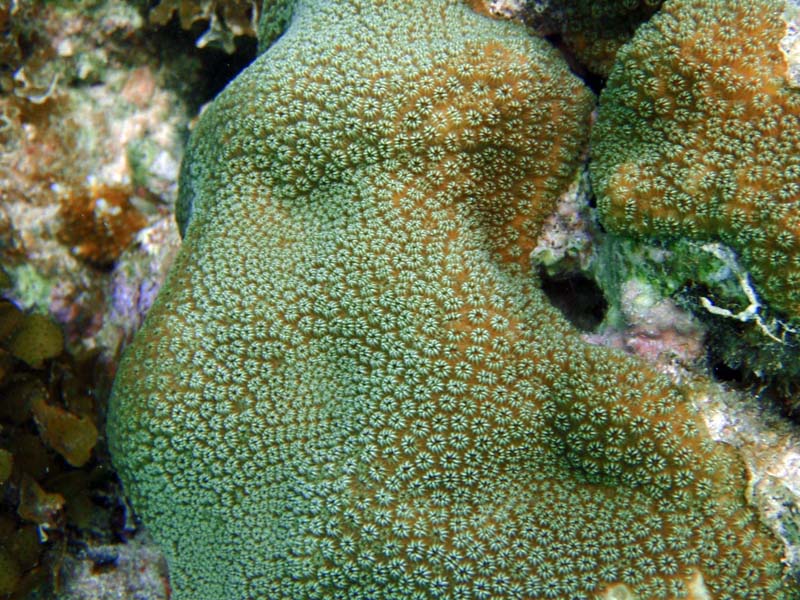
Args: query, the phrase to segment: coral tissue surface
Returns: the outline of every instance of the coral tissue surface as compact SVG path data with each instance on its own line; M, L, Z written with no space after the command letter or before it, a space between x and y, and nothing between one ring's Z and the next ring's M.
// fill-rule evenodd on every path
M261 599L556 598L789 598L781 583L781 548L745 503L743 468L725 448L713 444L687 401L688 393L624 354L587 344L546 299L526 265L537 234L584 153L593 97L552 48L511 23L492 21L453 1L302 0L294 4L288 28L206 111L192 136L182 173L179 217L185 238L180 255L142 330L123 360L111 401L108 432L114 459L139 514L166 550L177 600Z
M779 0L760 0L751 2L671 0L643 27L621 52L602 96L597 126L594 131L592 173L605 226L617 232L666 240L685 238L703 241L721 241L734 249L763 298L789 321L800 320L800 90L789 85L787 59L778 44L786 28L782 15L784 3Z

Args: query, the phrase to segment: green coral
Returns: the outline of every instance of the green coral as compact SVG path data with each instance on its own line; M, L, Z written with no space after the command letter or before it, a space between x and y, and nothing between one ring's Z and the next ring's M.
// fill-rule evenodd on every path
M259 24L258 38L259 40L259 48L262 52L276 39L283 33L288 26L292 18L295 4L294 0L264 0L263 7L263 11Z
M561 189L569 183L585 144L593 98L551 47L512 24L487 20L454 1L299 0L288 30L209 107L193 134L183 168L178 212L185 244L146 322L122 361L111 400L108 430L113 457L137 510L167 553L175 599L334 598L559 598L666 597L790 598L781 581L781 548L744 502L744 471L729 451L712 443L680 390L636 361L610 350L586 345L537 288L527 268L528 254Z
M622 50L601 99L598 121L592 135L593 159L591 170L603 224L615 233L671 241L686 238L703 242L722 242L734 250L761 297L775 310L796 321L800 316L800 108L800 91L789 87L785 79L787 64L778 44L785 28L782 18L782 1L762 0L744 3L733 0L666 0L660 12L639 30L631 43Z

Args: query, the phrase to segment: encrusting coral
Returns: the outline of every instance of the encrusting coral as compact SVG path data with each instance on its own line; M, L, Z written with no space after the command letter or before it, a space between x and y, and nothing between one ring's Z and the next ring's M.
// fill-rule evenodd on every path
M783 4L777 0L738 2L734 0L669 0L621 52L601 99L598 121L592 135L592 174L603 223L614 232L663 240L690 239L713 242L720 241L732 248L763 299L791 320L800 318L800 93L786 82L787 64L779 45L785 26L782 17Z
M117 374L109 412L109 444L136 509L167 552L175 599L349 598L790 598L781 581L782 548L745 503L743 469L727 449L713 444L680 390L629 356L585 343L538 289L525 263L542 224L581 158L594 99L551 47L509 22L492 21L453 1L299 0L287 31L222 93L197 124L184 162L178 215L185 239L176 264Z

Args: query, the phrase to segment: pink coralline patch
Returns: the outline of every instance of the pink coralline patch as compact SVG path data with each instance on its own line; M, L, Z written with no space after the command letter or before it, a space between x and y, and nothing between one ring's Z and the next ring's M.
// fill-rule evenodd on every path
M131 72L120 93L122 98L142 109L144 109L151 101L156 91L157 82L151 69L147 65L136 69Z
M657 362L667 356L671 356L683 362L690 362L701 357L703 352L702 340L684 334L674 329L656 331L640 328L634 328L627 335L623 335L623 345L626 350L651 362Z
M703 342L704 332L700 324L687 313L683 311L669 298L660 298L649 285L636 279L632 279L623 284L620 307L626 325L623 330L610 329L600 333L583 335L584 339L590 343L618 348L639 356L649 362L657 364L666 364L676 361L686 364L699 360L705 352Z
M692 361L701 357L703 350L703 331L699 324L689 315L679 309L670 298L654 298L648 285L636 280L630 280L623 286L622 299L622 309L631 327L626 337L626 348L648 360L655 361L662 355L673 356L684 361Z

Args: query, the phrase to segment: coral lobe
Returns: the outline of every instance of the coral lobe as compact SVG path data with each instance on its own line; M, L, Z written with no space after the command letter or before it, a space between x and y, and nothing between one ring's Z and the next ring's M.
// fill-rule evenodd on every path
M513 24L489 21L456 2L298 1L288 30L212 104L194 132L182 173L179 218L185 238L176 263L141 332L124 357L109 408L109 439L116 464L137 509L167 553L176 598L595 598L630 592L642 598L702 597L782 598L781 549L743 500L743 470L729 451L713 444L680 390L630 357L586 344L549 303L526 267L528 251L583 154L593 97L546 42L528 37Z

